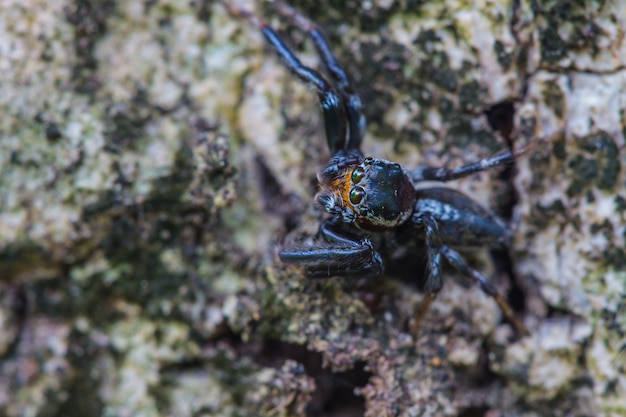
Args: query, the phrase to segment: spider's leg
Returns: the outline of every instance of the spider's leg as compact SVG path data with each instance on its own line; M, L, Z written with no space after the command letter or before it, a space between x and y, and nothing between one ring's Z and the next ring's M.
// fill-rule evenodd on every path
M372 249L371 243L360 241L351 246L335 246L328 244L322 246L287 248L280 251L279 256L284 263L296 263L304 265L307 277L312 278L329 278L335 276L349 277L354 276L372 276L381 274L383 270L382 261L378 253Z
M434 167L419 167L409 171L409 174L414 182L423 181L436 181L445 182L465 177L475 173L487 170L500 165L504 165L513 163L516 157L525 152L506 151L488 158L482 159L474 163L467 164L456 168Z
M352 259L347 263L343 262L337 263L332 263L317 265L307 265L305 268L306 276L313 279L318 278L343 277L355 277L359 278L364 277L370 277L379 275L383 272L382 261L376 252L373 257L357 263Z
M445 182L465 177L475 173L487 170L499 166L513 163L516 158L531 151L540 145L561 136L563 132L557 132L556 134L535 140L529 144L520 148L515 149L502 152L488 158L485 158L473 163L450 169L442 167L418 167L408 172L414 182L423 181L436 181Z
M425 293L423 298L415 312L411 329L413 335L419 334L419 329L421 321L426 313L429 306L443 286L441 275L441 249L442 245L436 221L428 213L418 217L416 221L417 225L421 226L424 230L427 255L427 277L424 289Z
M328 44L322 32L316 23L299 13L287 4L278 2L273 5L279 12L293 20L299 28L307 32L313 41L316 48L328 72L336 84L338 90L342 97L348 119L349 129L349 136L348 141L345 145L345 150L355 149L359 149L364 135L366 122L365 117L362 111L362 104L360 98L353 88L346 73L337 61Z
M347 132L347 120L343 103L333 86L318 72L304 65L300 61L283 41L275 31L259 18L250 12L236 7L229 2L224 3L231 14L245 18L260 30L268 42L275 50L287 68L301 80L315 87L323 113L328 146L332 154L345 147Z
M320 228L320 232L326 241L318 246L288 248L282 249L279 253L280 260L286 263L296 263L304 265L307 276L311 278L329 278L333 276L369 276L378 275L383 272L382 261L379 254L375 251L371 242L367 237L359 237L339 229L332 219L324 222Z
M440 260L442 256L457 270L475 280L483 291L494 299L507 320L512 324L520 334L526 335L530 334L524 324L518 319L510 306L482 274L470 267L460 254L441 242L440 236L436 220L430 214L424 214L417 219L417 224L424 228L426 245L428 253L428 272L425 288L425 296L416 311L412 328L413 334L418 334L420 322L426 312L429 305L434 299L441 289L443 284L441 279Z
M525 335L529 335L530 333L526 327L515 314L510 306L506 301L496 290L483 275L469 266L459 253L444 245L441 249L442 254L451 265L464 274L475 280L483 291L494 299L507 320L513 325L520 334Z
M333 87L316 71L303 65L283 42L275 31L264 24L260 29L268 42L272 45L286 66L299 78L315 87L319 98L323 113L328 146L332 154L343 148L346 140L346 117L344 107L339 96Z

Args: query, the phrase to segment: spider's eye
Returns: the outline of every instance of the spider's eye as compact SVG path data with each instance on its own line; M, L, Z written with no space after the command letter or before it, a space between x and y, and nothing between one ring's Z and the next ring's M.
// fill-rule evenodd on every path
M373 163L374 159L373 157L367 157L364 159L364 163L367 165L371 165Z
M365 191L360 187L354 187L350 192L349 196L350 202L354 205L358 205L363 199L365 195Z
M351 176L351 181L355 184L359 183L363 178L365 174L363 169L359 167L358 167L354 169Z

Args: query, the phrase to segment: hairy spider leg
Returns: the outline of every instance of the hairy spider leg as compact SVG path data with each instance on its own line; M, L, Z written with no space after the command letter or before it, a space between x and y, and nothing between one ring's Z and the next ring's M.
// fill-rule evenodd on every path
M343 103L332 85L327 82L320 73L302 64L299 60L284 43L273 29L265 25L259 27L266 39L274 48L286 66L299 78L303 81L312 85L316 88L323 113L327 142L330 150L333 154L344 147L347 131L347 120Z
M378 275L383 272L382 260L379 254L375 251L371 242L367 237L360 237L341 230L340 226L334 218L328 218L321 224L319 232L326 241L333 245L295 248L280 251L279 256L282 262L304 264L307 277L312 278L329 278L335 276L369 276Z
M526 336L531 334L526 327L517 317L510 306L487 279L480 273L469 266L459 253L444 245L442 248L442 253L448 262L459 271L475 280L483 291L494 299L507 320L514 326L519 333Z
M300 61L272 28L252 13L246 10L238 8L226 1L225 6L231 14L244 18L260 30L268 42L275 50L287 68L301 80L315 87L323 113L327 142L332 155L345 147L348 126L345 108L340 97L333 86L318 72L304 65Z
M413 323L411 327L413 334L418 334L420 323L429 306L443 286L440 274L440 257L443 256L450 265L465 275L472 278L480 287L482 291L494 299L507 321L512 324L519 333L523 335L529 335L530 333L524 324L518 319L510 306L487 279L477 271L470 267L460 254L441 242L439 238L438 228L436 220L429 215L420 216L421 223L425 229L428 260L428 264L427 279L425 287L425 295L420 304L416 310Z
M424 288L424 296L414 314L414 319L411 328L412 334L417 335L419 331L421 320L426 313L429 306L443 286L441 275L441 249L443 245L441 241L437 223L433 217L429 214L424 214L417 219L416 223L424 228L427 260L426 281Z
M450 169L442 167L419 167L409 171L409 174L413 181L436 181L445 182L458 179L502 165L511 164L520 156L525 154L538 147L539 145L561 136L562 132L559 131L550 136L538 139L523 147L502 152L491 157L482 159L476 162Z
M348 141L343 148L347 150L352 149L360 149L365 131L366 121L362 111L362 103L360 98L354 90L346 73L337 61L328 44L322 32L316 23L299 13L290 6L282 2L278 2L273 5L281 13L295 22L297 26L307 33L311 38L328 72L335 82L335 85L342 97L348 119L349 131ZM338 145L336 149L342 149Z

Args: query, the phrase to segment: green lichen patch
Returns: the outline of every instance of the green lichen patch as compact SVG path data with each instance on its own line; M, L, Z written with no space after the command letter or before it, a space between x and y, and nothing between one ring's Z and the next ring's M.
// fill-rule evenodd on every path
M74 27L73 42L75 61L73 67L72 81L75 89L78 93L93 93L99 86L97 79L98 60L94 55L94 50L97 43L106 33L108 19L115 11L115 0L77 0L65 9L65 19Z
M462 84L459 88L458 95L460 111L471 114L475 114L479 113L485 109L485 101L484 96L487 90L475 80Z
M401 84L403 75L401 71L406 60L406 51L403 45L384 40L376 43L364 42L360 45L359 54L361 58L357 62L356 57L346 56L346 65L348 70L353 69L353 73L358 75L353 77L356 89L358 89L364 103L369 103L363 108L369 123L374 127L382 123L385 112L393 103L393 93L382 86L390 85L383 80L394 80L393 85L397 86Z
M622 214L626 211L626 198L619 194L615 196L614 201L616 211Z
M509 68L513 62L514 57L512 52L508 50L503 42L499 40L495 40L493 44L493 48L498 60L498 62L501 66L505 68Z
M466 149L471 146L480 146L493 152L502 149L500 144L491 132L485 129L476 129L468 118L457 118L449 129L446 138L446 143L458 149Z
M585 152L573 156L568 162L568 166L572 175L572 180L568 189L568 194L573 195L581 193L591 184L596 184L600 190L608 191L614 188L617 182L621 167L617 145L612 137L607 132L599 132L581 138L577 141L579 149Z
M444 289L427 314L419 336L407 332L421 296L416 286L422 271L401 263L377 279L309 281L299 268L281 265L275 255L279 245L299 235L303 244L316 235L321 213L309 205L315 192L315 172L328 156L314 91L299 84L267 49L255 26L227 14L222 2L38 1L28 7L16 0L0 4L0 85L0 190L0 331L0 350L10 353L0 361L0 415L40 415L301 415L329 410L358 415L473 415L487 412L526 415L623 415L624 258L623 143L621 8L608 2L465 2L454 1L294 2L297 8L320 23L363 100L370 129L363 146L364 154L397 160L409 169L420 163L457 166L500 151L507 139L516 146L524 139L564 129L564 138L519 158L504 177L517 181L518 194L508 202L517 236L506 269L516 284L509 296L525 295L515 304L533 335L516 339L491 299L446 268ZM309 38L273 12L269 1L263 18L293 40L299 56L319 69ZM457 185L485 204L493 197L504 200L493 176L479 175ZM508 281L490 270L485 252L467 259L505 293ZM507 105L499 124L484 113L501 105ZM27 308L9 304L16 289L22 292ZM22 330L22 339L13 349L11 338ZM397 275L407 275L409 284L399 283ZM408 256L422 259L418 249Z
M544 92L543 90L545 104L554 111L555 115L559 118L562 118L564 115L565 96L562 91L558 83L555 82L551 83L546 83L544 86Z
M558 1L552 1L543 3L534 9L535 17L539 24L539 32L540 50L542 63L551 66L557 66L567 62L566 58L572 59L574 65L578 65L577 58L584 56L601 62L600 66L612 65L616 63L601 45L608 43L620 42L611 32L611 28L619 25L617 15L612 14L619 13L610 2L589 2L581 1L566 3ZM585 60L580 60L580 65L586 65Z
M550 22L550 25L540 32L540 42L542 47L541 52L541 57L543 61L549 64L555 63L557 62L566 55L566 45L559 35L557 28L553 25L557 22Z

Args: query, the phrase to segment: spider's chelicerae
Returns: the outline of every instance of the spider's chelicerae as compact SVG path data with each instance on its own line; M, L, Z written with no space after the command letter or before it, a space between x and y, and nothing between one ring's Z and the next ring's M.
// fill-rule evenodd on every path
M328 147L332 156L323 170L318 174L319 188L315 200L330 215L320 224L318 243L314 246L281 248L279 256L283 262L302 264L308 277L319 278L380 275L383 271L383 262L371 238L373 234L408 236L425 248L427 263L425 295L415 315L411 329L417 333L420 320L442 286L441 263L443 258L452 266L475 281L483 291L494 299L507 319L522 334L529 333L523 323L517 318L508 304L483 275L469 266L462 256L451 247L491 247L505 245L511 236L510 230L502 220L460 192L444 187L419 187L421 181L450 181L511 162L539 142L525 148L503 152L492 157L452 169L440 167L425 167L409 170L392 161L364 156L360 148L365 129L365 121L360 100L316 24L287 5L278 2L273 5L279 13L289 18L312 39L333 84L317 71L302 64L277 33L258 17L247 11L226 5L232 14L245 18L260 30L268 42L276 51L286 67L300 79L316 88L323 113Z

